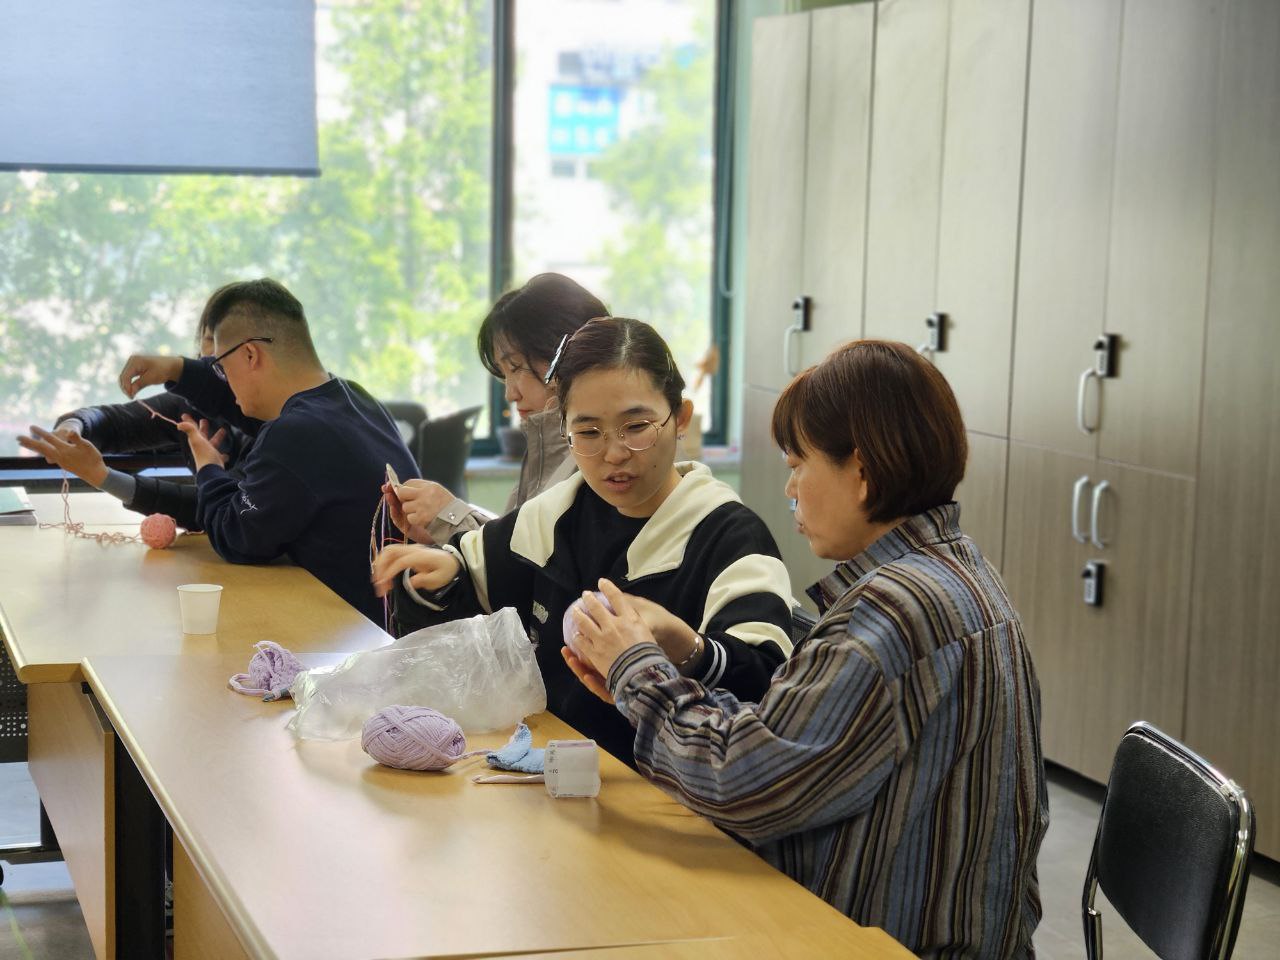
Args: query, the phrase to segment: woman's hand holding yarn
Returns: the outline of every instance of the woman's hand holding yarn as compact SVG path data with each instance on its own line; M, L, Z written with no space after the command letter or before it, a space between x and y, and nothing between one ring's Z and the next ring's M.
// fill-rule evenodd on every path
M379 596L386 596L392 589L396 578L406 570L414 571L408 582L418 590L436 591L446 586L460 574L461 566L457 558L445 550L413 544L393 544L382 549L374 560L372 576L375 592Z

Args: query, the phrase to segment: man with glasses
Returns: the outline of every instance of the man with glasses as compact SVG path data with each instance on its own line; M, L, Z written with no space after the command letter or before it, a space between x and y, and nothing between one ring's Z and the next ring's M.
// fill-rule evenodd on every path
M221 453L191 424L181 424L195 461L199 519L219 555L233 563L264 563L285 555L311 573L375 622L382 623L382 610L369 582L367 551L369 526L380 498L385 465L390 464L402 479L419 476L416 464L386 409L360 386L327 374L315 350L301 303L285 288L271 278L228 284L210 300L208 326L214 337L213 355L200 360L160 356L130 356L120 376L120 387L131 398L146 386L163 383L206 416L221 417L256 438L252 451L240 466L240 477L226 471Z

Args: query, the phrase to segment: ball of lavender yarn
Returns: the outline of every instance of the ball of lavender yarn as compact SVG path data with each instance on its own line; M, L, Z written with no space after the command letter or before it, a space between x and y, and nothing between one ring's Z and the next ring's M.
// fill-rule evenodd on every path
M580 655L576 646L578 630L573 611L582 607L581 597L568 607L562 621L562 633L565 643L575 655ZM612 613L613 609L605 594L595 590L594 596Z
M254 655L250 659L247 672L238 674L230 678L229 685L233 690L248 695L261 696L268 701L279 699L287 694L298 673L306 669L294 654L274 641L256 642Z
M460 758L466 749L466 741L462 730L454 720L431 708L415 706L393 705L378 711L363 726L361 741L362 748L379 763L401 769L438 771L444 769Z

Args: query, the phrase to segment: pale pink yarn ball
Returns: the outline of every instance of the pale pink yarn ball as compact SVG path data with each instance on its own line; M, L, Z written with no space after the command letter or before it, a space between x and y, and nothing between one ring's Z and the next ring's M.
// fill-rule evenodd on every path
M140 535L143 542L149 547L155 549L163 549L172 545L176 541L177 529L175 520L168 515L158 513L147 516L140 524Z

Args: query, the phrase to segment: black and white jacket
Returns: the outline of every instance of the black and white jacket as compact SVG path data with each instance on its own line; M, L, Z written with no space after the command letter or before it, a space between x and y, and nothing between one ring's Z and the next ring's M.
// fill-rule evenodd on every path
M625 718L582 686L562 661L562 619L569 605L602 576L610 579L626 592L654 601L695 628L709 644L702 684L727 689L743 700L757 701L790 651L791 599L788 576L774 541L763 521L740 501L736 493L700 463L680 463L681 481L609 570L584 570L578 562L599 530L583 520L610 511L578 474L565 480L503 517L455 537L448 548L465 566L458 582L438 595L422 595L408 586L409 573L397 584L394 606L400 634L434 623L515 607L537 648L537 658L547 689L549 707L556 715L620 759L632 764L633 729Z

